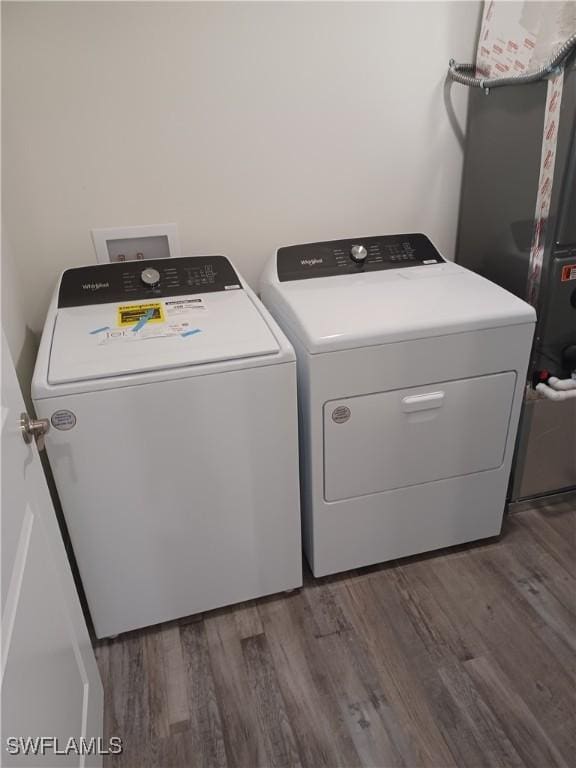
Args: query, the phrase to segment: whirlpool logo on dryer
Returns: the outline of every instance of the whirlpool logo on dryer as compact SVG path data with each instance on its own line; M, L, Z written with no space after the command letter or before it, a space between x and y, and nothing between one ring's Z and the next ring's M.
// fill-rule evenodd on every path
M110 286L109 282L94 282L82 284L82 289L88 291L95 291L99 290L103 288L109 288Z
M320 258L310 258L308 259L301 259L300 261L301 265L306 266L313 266L317 264L322 264L324 259Z

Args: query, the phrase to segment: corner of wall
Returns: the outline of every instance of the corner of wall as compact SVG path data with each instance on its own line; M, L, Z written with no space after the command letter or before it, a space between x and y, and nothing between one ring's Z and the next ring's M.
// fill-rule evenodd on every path
M1 310L2 328L5 334L25 402L30 413L34 413L31 397L31 382L39 341L38 337L26 324L21 298L22 294L21 289L9 243L3 230L2 236L1 255Z

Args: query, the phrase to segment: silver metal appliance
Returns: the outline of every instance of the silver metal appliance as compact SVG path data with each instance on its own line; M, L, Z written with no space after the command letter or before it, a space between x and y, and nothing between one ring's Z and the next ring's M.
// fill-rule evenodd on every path
M528 84L514 84L488 90L470 89L470 95L456 261L497 283L524 299L528 298L530 253L535 229L535 216L543 137L547 82L542 80ZM539 398L534 387L549 377L568 378L576 368L576 64L573 55L565 70L563 95L559 115L556 161L549 217L546 223L544 258L536 306L538 318L509 498L514 501L576 488L576 399L555 402Z

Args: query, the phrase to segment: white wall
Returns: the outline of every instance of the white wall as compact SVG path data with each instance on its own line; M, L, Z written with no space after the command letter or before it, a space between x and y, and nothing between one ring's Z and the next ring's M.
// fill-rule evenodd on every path
M1 305L2 329L5 334L11 354L16 358L24 345L25 327L25 320L23 312L23 306L20 283L16 271L13 256L4 228L3 227L1 241L2 255L2 273L0 301Z
M449 257L453 254L463 153L444 104L444 81L448 58L473 59L480 7L479 2L369 3L32 3L3 3L3 161L4 211L18 270L23 275L25 317L32 329L39 330L59 269L95 261L89 230L96 227L177 221L184 254L221 252L230 256L254 285L263 265L277 245L363 234L425 230ZM457 86L451 90L459 125L464 126L466 92Z
M29 413L33 413L30 392L30 386L37 349L37 341L36 337L27 325L21 280L5 229L3 227L1 241L2 259L1 292L0 296L2 329L5 335Z

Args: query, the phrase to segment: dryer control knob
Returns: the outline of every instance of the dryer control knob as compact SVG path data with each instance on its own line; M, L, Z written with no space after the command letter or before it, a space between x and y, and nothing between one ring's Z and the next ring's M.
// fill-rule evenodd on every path
M350 251L350 257L356 262L364 262L367 256L367 252L366 248L362 245L353 245Z
M143 283L151 287L154 287L158 285L160 281L160 275L159 271L153 268L148 268L143 270L140 276Z

